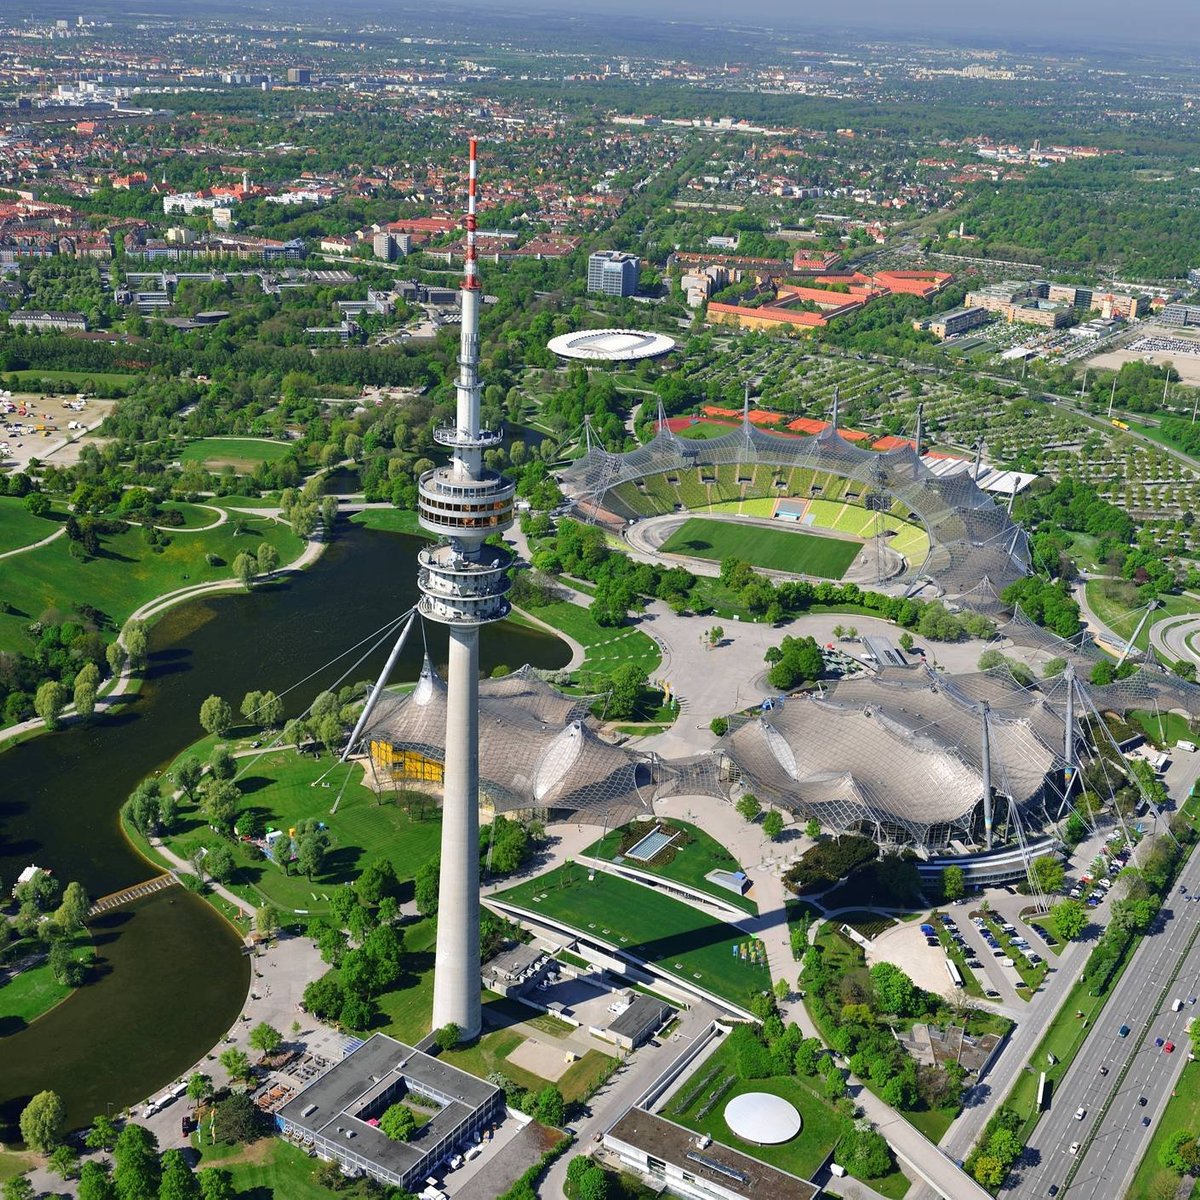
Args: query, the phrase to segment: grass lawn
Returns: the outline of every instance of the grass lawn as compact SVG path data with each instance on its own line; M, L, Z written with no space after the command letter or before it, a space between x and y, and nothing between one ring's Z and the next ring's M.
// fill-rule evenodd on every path
M778 1076L752 1080L738 1079L703 1119L697 1116L714 1090L729 1076L738 1074L733 1054L727 1045L720 1048L697 1068L696 1083L716 1067L719 1072L681 1114L670 1106L664 1115L671 1120L696 1131L708 1133L716 1141L806 1180L821 1167L831 1150L851 1128L850 1122L835 1111L806 1079L790 1076ZM780 1096L792 1103L800 1113L803 1123L800 1133L789 1142L771 1146L760 1146L741 1141L728 1127L723 1116L726 1105L739 1094L760 1091ZM872 1187L889 1197L900 1197L908 1190L909 1182L897 1169L888 1175L870 1182ZM679 1091L680 1098L686 1098L690 1085L686 1080Z
M693 840L678 850L670 847L648 863L626 858L625 863L630 867L685 884L699 891L736 905L751 914L758 914L757 904L747 896L741 896L706 879L706 874L712 870L741 871L741 866L718 841L693 824L672 820L671 825L684 828ZM618 857L622 842L628 830L636 827L639 836L648 833L653 826L643 821L613 830L584 850L585 855L610 861Z
M416 512L392 508L390 509L366 509L353 513L350 517L351 522L372 529L408 534L428 539L432 536L420 527Z
M441 829L438 809L430 802L410 813L385 790L383 804L377 804L374 793L363 784L362 764L335 765L327 755L318 759L280 748L265 755L250 767L246 758L238 761L244 773L239 780L245 799L242 811L260 809L267 826L286 830L302 819L316 818L328 824L332 845L323 874L311 881L299 873L285 874L281 867L265 859L254 860L242 843L235 846L236 871L229 887L256 907L264 897L282 909L322 912L328 908L327 893L332 886L355 879L368 864L378 858L390 858L401 881L412 879L421 863L437 852ZM176 829L166 841L173 851L187 859L201 846L214 847L224 840L201 819L198 810L184 801ZM341 790L341 799L336 815L329 812Z
M585 608L566 601L560 601L548 605L528 609L530 613L554 628L560 630L583 646L587 655L580 673L605 674L624 663L634 663L651 676L661 663L661 654L653 639L638 629L627 626L619 628L606 628L598 625Z
M1127 639L1132 637L1144 613L1135 610L1131 612L1125 603L1106 593L1103 581L1093 579L1086 583L1086 598L1091 609L1100 620L1119 637ZM1135 640L1137 648L1144 650L1148 647L1150 626L1168 617L1200 612L1200 604L1184 596L1166 595L1160 598L1160 606Z
M662 544L661 550L719 562L732 555L759 568L803 574L839 581L861 549L862 543L804 533L797 530L756 526L691 517Z
M503 1074L520 1086L530 1090L540 1090L550 1082L510 1062L507 1058L527 1039L511 1028L486 1033L471 1045L443 1053L441 1059L482 1079L493 1073ZM614 1057L592 1049L573 1063L555 1084L568 1103L585 1100L594 1092L613 1065Z
M164 512L176 511L183 517L184 523L180 526L168 526L160 520L166 532L170 533L177 530L192 531L199 530L212 525L224 515L220 510L211 506L180 501L172 501L163 505ZM242 519L239 514L235 519Z
M4 1182L13 1177L33 1169L37 1164L37 1159L34 1154L25 1152L7 1151L0 1151L0 1182Z
M722 437L736 431L739 427L733 424L725 424L709 421L699 421L688 425L678 431L678 436L689 439L708 440Z
M771 986L769 969L743 961L737 948L752 940L730 924L718 921L683 903L626 880L598 872L590 883L581 867L559 868L496 896L533 914L543 914L617 947L633 957L655 964L658 968L740 1004L746 1004L753 993Z
M251 471L258 463L276 461L299 449L298 443L259 438L214 436L199 439L188 444L180 453L180 462L201 462L210 470L229 465L240 471Z
M1158 713L1136 711L1128 714L1127 720L1140 726L1153 743L1163 748L1173 748L1179 740L1194 741L1196 735L1191 731L1189 721L1178 713L1165 711Z
M201 1168L214 1167L230 1171L235 1195L244 1200L257 1200L261 1197L286 1197L290 1200L329 1200L331 1192L314 1181L313 1175L321 1163L294 1146L274 1137L266 1137L248 1146L215 1145L199 1144L202 1160L197 1166ZM200 1142L200 1135L193 1135L193 1144Z
M484 1024L509 1025L521 1022L557 1038L569 1035L576 1028L566 1021L513 999L485 990L483 994L483 1006Z
M1194 1134L1200 1125L1200 1062L1189 1062L1184 1068L1183 1073L1157 1124L1146 1153L1126 1194L1126 1200L1154 1200L1158 1197L1171 1194L1181 1181L1176 1174L1159 1164L1158 1157L1160 1150L1174 1133L1182 1129Z
M2 496L0 500L0 554L22 547L31 545L52 535L61 527L65 512L62 503L55 504L48 516L37 517L27 511L25 498Z
M407 972L398 982L397 986L379 997L377 1003L385 1021L369 1032L384 1032L410 1045L416 1045L431 1029L432 1015L434 947L436 938L436 925L432 919L424 919L404 927L405 949L404 964Z
M99 556L87 562L76 561L68 551L71 544L65 536L46 546L0 562L0 587L10 611L0 617L0 651L27 647L24 627L52 608L70 614L78 603L89 603L119 625L140 605L175 589L204 582L232 579L231 561L243 550L253 552L264 540L275 547L284 565L299 556L305 544L285 524L248 514L242 517L247 531L235 536L233 520L209 532L167 533L169 545L159 554L145 544L142 529L132 526L119 534L102 536ZM210 566L205 559L209 552L217 556L223 565Z
M58 983L54 978L47 962L22 972L0 988L0 1022L16 1019L27 1024L45 1013L71 994L74 989ZM80 930L72 938L72 957L78 961L90 961L93 951L91 940L86 930ZM17 957L23 956L19 951Z
M92 390L84 386L88 384L114 389L122 389L122 393L128 390L136 380L136 375L122 373L52 370L25 369L5 373L8 380L16 379L18 386L15 390L21 390L41 380L70 383L82 390Z

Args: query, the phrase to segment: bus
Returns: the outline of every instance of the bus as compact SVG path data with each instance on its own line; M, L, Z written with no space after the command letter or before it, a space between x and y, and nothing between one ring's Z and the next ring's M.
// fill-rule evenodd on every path
M962 988L964 984L961 974L954 962L947 958L945 962L947 970L953 984L957 988Z

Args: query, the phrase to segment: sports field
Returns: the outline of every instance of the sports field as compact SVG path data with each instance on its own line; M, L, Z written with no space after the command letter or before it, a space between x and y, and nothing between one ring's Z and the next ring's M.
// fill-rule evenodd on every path
M629 881L599 872L589 881L586 870L570 864L498 894L495 898L536 914L540 913L611 945L668 973L745 1006L752 993L771 985L769 969L749 961L749 944L754 940L729 923L719 921L686 904ZM743 960L741 948L748 950Z
M732 556L759 568L809 575L839 581L861 549L861 543L809 534L792 529L782 529L689 517L662 545L662 551L717 561Z

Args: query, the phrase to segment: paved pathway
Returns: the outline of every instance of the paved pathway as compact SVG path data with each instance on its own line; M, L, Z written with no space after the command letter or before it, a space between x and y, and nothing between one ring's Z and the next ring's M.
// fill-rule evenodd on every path
M61 526L48 536L36 542L15 548L0 554L0 560L15 556L47 546L66 533L65 526Z

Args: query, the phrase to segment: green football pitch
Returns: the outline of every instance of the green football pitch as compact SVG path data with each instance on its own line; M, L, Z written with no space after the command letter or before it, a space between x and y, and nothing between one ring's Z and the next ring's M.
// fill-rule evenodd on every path
M862 543L806 533L793 529L784 529L689 517L662 545L662 551L718 561L732 556L759 568L839 580L862 548Z

